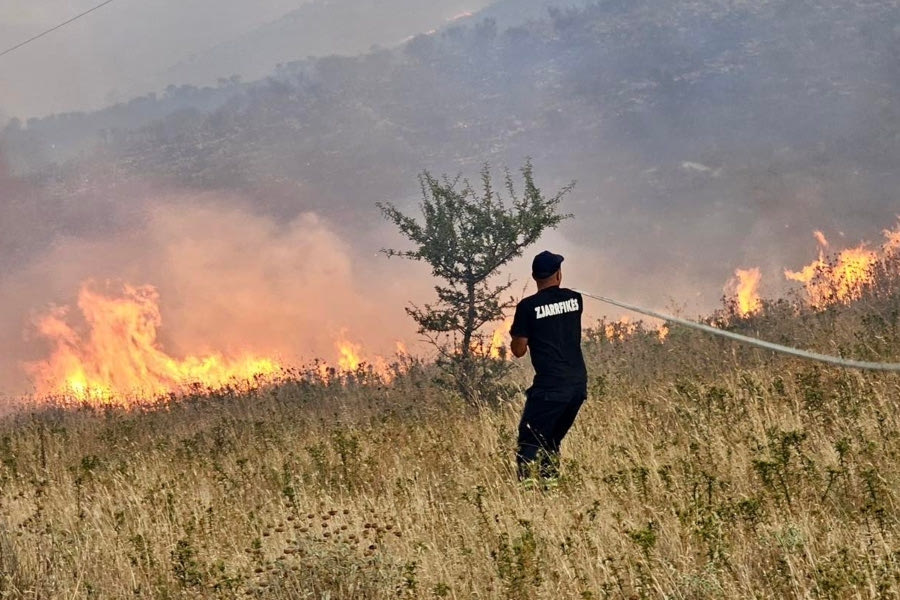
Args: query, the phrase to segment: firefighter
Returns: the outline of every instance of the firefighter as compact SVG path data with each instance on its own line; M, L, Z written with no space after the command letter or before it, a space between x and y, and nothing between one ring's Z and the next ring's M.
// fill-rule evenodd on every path
M517 305L511 331L511 352L519 359L529 352L535 372L533 384L526 392L526 401L518 431L517 467L519 480L528 487L539 484L545 487L555 487L559 474L559 459L561 442L571 427L587 395L587 373L581 347L583 300L580 293L561 287L563 256L545 251L533 257L532 274L537 286L537 293L522 300Z

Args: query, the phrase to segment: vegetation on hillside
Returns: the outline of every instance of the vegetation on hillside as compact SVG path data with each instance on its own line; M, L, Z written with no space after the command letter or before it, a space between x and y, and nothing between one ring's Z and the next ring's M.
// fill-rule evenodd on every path
M761 2L608 0L573 9L557 9L523 25L505 28L505 19L472 21L359 56L304 58L283 64L262 81L224 81L215 89L172 87L156 96L96 113L61 116L10 126L0 137L0 145L16 175L27 174L32 191L25 197L3 191L0 214L1 266L13 267L33 259L60 238L121 232L140 220L148 201L171 189L229 190L255 211L282 218L313 210L338 224L350 240L370 231L374 200L404 201L416 192L408 185L422 169L451 173L472 170L484 162L515 164L531 154L556 186L575 178L581 184L565 208L591 217L572 222L571 239L590 250L615 248L613 279L630 295L647 293L628 273L643 271L670 289L678 284L660 257L674 257L684 265L678 276L717 289L740 262L799 256L806 248L809 229L833 227L859 239L895 213L900 86L895 67L897 5L885 0L862 2L765 0ZM513 12L516 3L506 2L492 9ZM698 261L698 246L716 249Z
M589 401L564 449L564 479L554 492L527 491L516 485L512 457L520 399L480 408L457 402L432 385L428 366L413 365L389 385L361 373L329 381L300 378L269 389L221 391L131 413L114 409L42 409L3 422L0 443L0 593L3 597L270 598L893 598L900 595L900 401L896 375L842 370L773 355L674 327L663 342L657 332L600 321L586 332L585 348L591 374ZM900 290L896 258L879 262L880 277L854 302L813 310L799 300L768 301L755 315L742 319L731 304L709 319L735 329L810 348L878 360L900 360ZM525 386L526 368L512 378Z
M171 86L163 93L91 114L62 115L8 125L3 144L17 166L39 171L91 148L74 166L80 171L111 160L124 175L165 177L193 185L254 184L280 178L329 189L363 168L366 186L389 184L400 168L408 179L421 165L478 164L487 157L528 148L558 156L605 157L608 144L623 144L623 151L654 159L715 152L721 167L764 148L783 147L785 162L816 160L802 152L810 139L822 144L815 155L821 160L867 160L869 167L894 165L897 79L891 69L897 8L890 2L866 2L864 7L831 1L734 3L717 0L674 2L599 1L582 8L549 9L542 18L517 27L499 28L493 18L418 36L399 47L356 56L306 58L281 65L266 79L242 84L238 78L222 79L218 89Z

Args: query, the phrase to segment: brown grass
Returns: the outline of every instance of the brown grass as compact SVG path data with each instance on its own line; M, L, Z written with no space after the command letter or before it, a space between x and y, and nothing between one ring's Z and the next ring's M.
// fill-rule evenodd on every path
M462 406L430 383L427 372L417 369L391 386L290 384L244 394L220 393L140 413L111 410L48 410L7 420L0 435L0 598L538 598L900 598L900 377L817 367L675 330L664 345L641 332L621 343L603 338L602 326L592 331L586 344L592 372L591 396L564 448L564 478L555 492L528 491L515 483L512 457L521 398L482 408ZM896 329L898 316L884 298L826 314L807 314L770 304L768 316L742 321L724 313L717 316L734 328L767 333L786 331L805 346L832 351L868 339L863 315L879 315L882 341ZM900 348L888 346L871 354L885 358Z

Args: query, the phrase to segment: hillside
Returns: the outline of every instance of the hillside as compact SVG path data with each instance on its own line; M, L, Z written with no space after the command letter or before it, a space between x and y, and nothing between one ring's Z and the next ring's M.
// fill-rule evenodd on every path
M512 29L487 19L417 37L399 47L353 57L330 57L287 62L264 80L237 85L226 101L192 105L134 129L93 115L72 115L63 124L103 122L105 130L64 142L83 151L80 158L55 165L51 148L67 129L45 120L3 133L3 148L18 173L29 170L57 194L74 180L91 180L97 196L128 181L151 181L181 188L237 190L258 210L281 217L311 210L337 222L351 239L365 234L375 200L413 195L418 171L469 172L485 161L514 166L530 154L552 183L579 180L570 208L581 216L570 238L589 256L602 251L608 277L627 292L665 302L656 287L638 283L629 273L640 272L668 279L663 286L692 294L682 280L704 285L703 304L709 306L735 266L749 262L783 264L808 257L812 229L823 228L857 239L872 239L894 213L898 174L898 78L894 67L897 8L892 2L670 2L643 0L636 2L601 2L577 9L557 9ZM675 277L660 257L673 257L685 267ZM699 248L716 249L698 260ZM89 197L80 207L90 217ZM151 107L171 100L147 99Z
M307 3L275 20L237 37L197 53L166 70L164 75L171 81L210 82L219 77L230 77L236 74L246 79L257 79L266 76L279 64L310 56L338 55L356 55L366 52L373 46L392 46L417 33L436 28L464 12L477 11L491 0L452 0L448 2L430 3L413 0L394 0L390 2L367 0L318 0Z

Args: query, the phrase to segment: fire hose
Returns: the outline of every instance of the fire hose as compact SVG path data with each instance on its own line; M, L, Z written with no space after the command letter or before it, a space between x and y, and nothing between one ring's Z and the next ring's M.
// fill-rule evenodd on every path
M730 339L738 342L784 354L853 369L900 372L900 363L889 363L861 361L807 351L774 343L724 330L708 325L668 315L627 303L579 290L574 290L585 296L601 302L650 317L677 324L714 335Z

